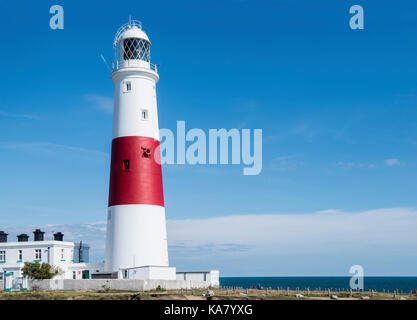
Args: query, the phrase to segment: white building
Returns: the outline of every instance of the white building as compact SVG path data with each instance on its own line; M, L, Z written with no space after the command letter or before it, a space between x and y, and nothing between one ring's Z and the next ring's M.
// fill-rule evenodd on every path
M219 271L217 270L209 270L205 271L177 271L176 274L176 280L186 280L201 281L205 281L209 282L214 286L219 286Z
M89 246L85 244L63 241L63 234L59 232L54 234L54 240L44 240L44 233L38 229L34 231L34 239L29 242L29 237L25 234L17 235L18 241L12 242L7 241L7 234L0 230L0 279L3 279L6 274L15 279L23 278L22 269L25 262L32 262L47 263L53 266L58 267L64 272L57 276L58 279L90 279L92 274L101 272L103 268L103 264L89 264Z

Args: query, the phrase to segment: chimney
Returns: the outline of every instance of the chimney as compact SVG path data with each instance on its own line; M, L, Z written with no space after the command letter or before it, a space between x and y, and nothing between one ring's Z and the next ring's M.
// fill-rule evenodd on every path
M18 240L18 242L28 242L28 240L29 236L26 234L21 234L17 236Z
M46 232L42 232L40 229L36 229L33 233L34 233L34 241L44 241L44 233Z
M53 234L54 238L54 241L63 241L63 236L65 235L60 232L55 233Z
M7 242L7 238L8 234L3 231L0 231L0 242Z

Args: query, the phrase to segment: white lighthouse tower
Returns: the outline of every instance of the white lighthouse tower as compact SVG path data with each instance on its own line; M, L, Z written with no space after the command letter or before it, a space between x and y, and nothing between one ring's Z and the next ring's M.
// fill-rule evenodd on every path
M169 268L166 227L161 167L159 160L159 135L156 90L156 84L159 79L156 66L150 62L150 40L143 30L139 21L131 20L119 29L114 40L114 45L116 60L111 77L115 87L110 182L108 209L105 269L108 272L119 272L123 277L127 277L131 270L141 269L139 273L146 278L175 279L175 268Z

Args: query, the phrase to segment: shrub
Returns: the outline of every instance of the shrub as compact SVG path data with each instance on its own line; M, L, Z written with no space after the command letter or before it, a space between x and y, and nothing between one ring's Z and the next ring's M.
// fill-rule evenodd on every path
M22 272L32 279L51 279L57 275L58 275L62 274L62 270L58 267L54 267L47 263L31 262L26 262L25 261L23 269L22 267Z

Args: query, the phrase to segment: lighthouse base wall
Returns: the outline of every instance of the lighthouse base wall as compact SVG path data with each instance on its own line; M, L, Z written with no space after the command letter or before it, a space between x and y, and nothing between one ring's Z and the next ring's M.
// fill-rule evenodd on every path
M169 267L166 228L165 211L164 207L153 205L116 205L109 208L107 224L107 235L105 269L106 272L118 272L123 269L126 269L145 266L156 266Z

